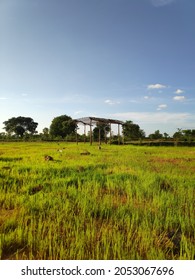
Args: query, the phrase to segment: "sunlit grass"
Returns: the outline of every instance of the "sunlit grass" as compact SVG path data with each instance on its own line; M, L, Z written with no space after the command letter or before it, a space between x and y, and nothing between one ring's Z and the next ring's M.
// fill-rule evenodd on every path
M57 143L0 143L0 259L195 259L195 217L194 212L195 152L194 148L181 148L118 146L103 145L101 150L98 150L97 145ZM44 159L45 155L50 155L54 160L49 162ZM89 151L89 155L82 155L85 151Z

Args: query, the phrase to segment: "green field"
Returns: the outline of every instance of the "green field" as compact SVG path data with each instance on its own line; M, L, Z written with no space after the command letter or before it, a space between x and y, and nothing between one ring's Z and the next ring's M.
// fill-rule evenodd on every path
M102 145L102 149L98 151L98 145L61 143L0 143L0 259L29 259L52 260L69 259L75 260L94 259L110 260L133 259L154 259L191 260L195 259L195 213L194 209L195 187L195 148L179 147L150 147ZM45 161L45 154L53 157L54 161ZM86 149L90 154L85 153Z

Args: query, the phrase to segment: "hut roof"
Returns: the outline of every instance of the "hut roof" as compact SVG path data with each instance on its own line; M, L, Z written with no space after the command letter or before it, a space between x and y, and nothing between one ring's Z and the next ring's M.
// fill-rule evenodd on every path
M78 123L82 123L88 125L97 125L97 123L110 124L122 124L120 125L124 124L124 122L119 120L109 119L105 118L93 117L83 117L81 118L75 119L73 120L77 122Z

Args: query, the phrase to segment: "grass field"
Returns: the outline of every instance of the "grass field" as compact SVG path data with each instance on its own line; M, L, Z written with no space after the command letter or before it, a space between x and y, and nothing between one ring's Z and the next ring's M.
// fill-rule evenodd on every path
M57 143L0 143L0 259L32 259L49 260L70 259L74 260L93 259L115 259L119 260L124 259L160 259L191 260L195 258L195 209L194 205L195 191L195 148L179 147L148 147L103 145L100 151L97 145ZM45 161L45 154L53 157L54 161ZM86 149L90 154L85 153Z

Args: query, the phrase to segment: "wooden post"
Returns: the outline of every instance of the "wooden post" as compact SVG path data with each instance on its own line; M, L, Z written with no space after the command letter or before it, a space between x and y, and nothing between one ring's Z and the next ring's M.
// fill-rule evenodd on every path
M84 124L84 143L86 143L86 124Z
M101 144L101 128L99 126L99 147Z
M106 129L104 129L104 139L106 145L107 143L107 136Z
M76 129L76 142L78 146L78 133L77 135L78 126Z
M125 143L125 137L123 132L122 136L123 142L123 146Z
M110 125L110 146L111 144L111 138L112 134L111 127L111 122Z
M120 124L118 124L118 145L120 145Z
M90 145L92 145L92 120L90 120Z

